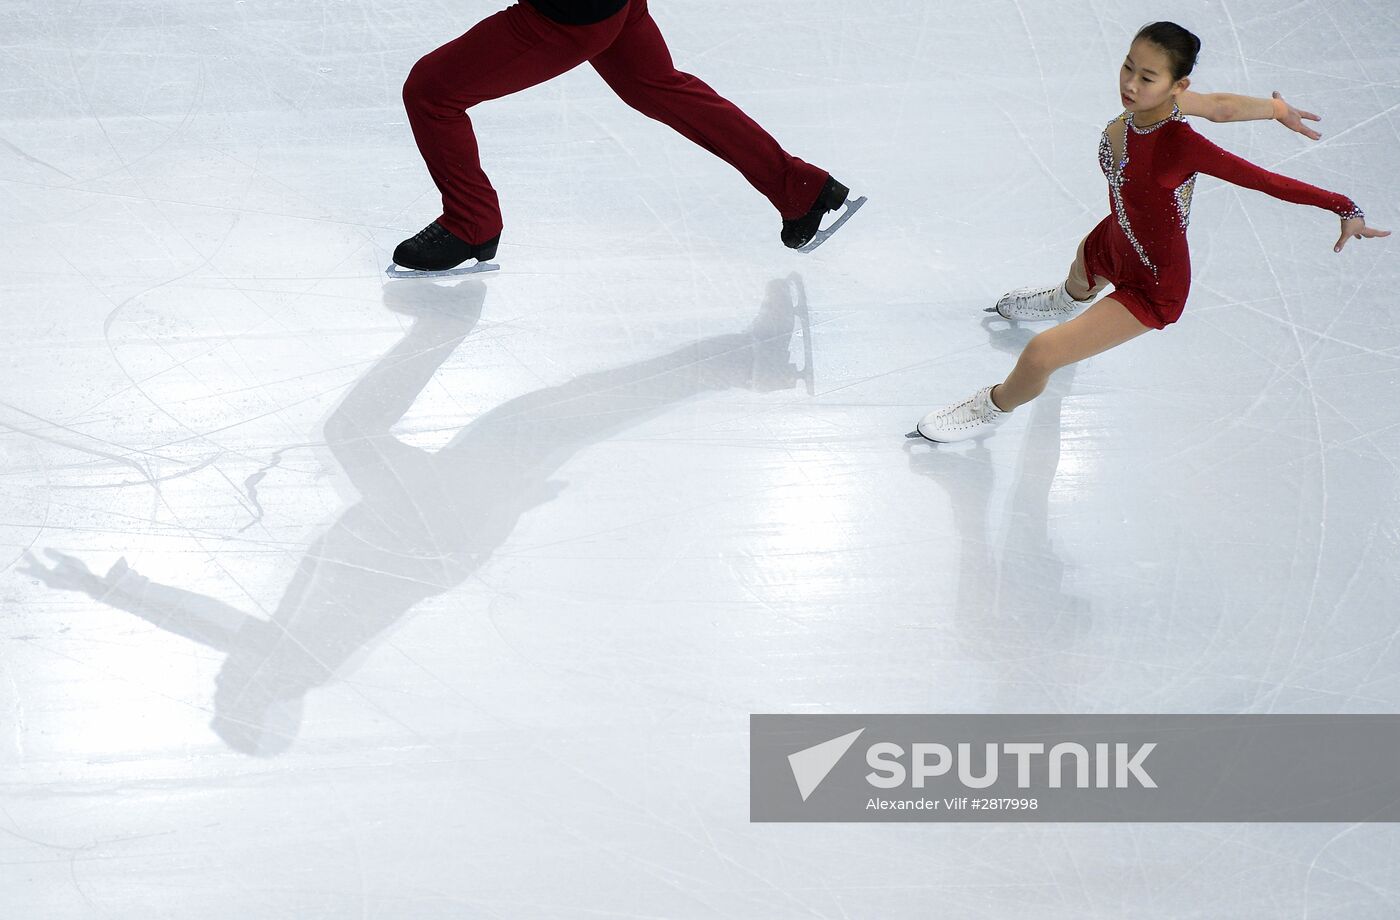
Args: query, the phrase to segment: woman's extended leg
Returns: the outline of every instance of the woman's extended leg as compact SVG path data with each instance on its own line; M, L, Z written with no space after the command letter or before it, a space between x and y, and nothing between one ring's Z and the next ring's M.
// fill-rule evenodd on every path
M1050 375L1055 371L1124 343L1150 330L1110 294L1088 308L1085 312L1061 325L1041 333L1032 339L1020 356L1014 369L1004 382L992 388L991 399L998 409L1008 412L1038 396L1044 389Z
M1054 371L1126 342L1149 330L1121 303L1110 294L1070 321L1038 335L1027 344L1012 372L1003 383L981 389L967 400L929 413L917 424L916 433L935 442L957 441L985 435L1009 412L1040 394Z

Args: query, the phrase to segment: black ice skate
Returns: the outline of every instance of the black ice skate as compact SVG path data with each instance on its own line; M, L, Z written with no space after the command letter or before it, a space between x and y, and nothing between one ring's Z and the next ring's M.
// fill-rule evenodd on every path
M495 256L500 238L499 234L492 239L480 244L473 244L461 239L435 221L408 240L404 240L394 251L392 264L386 269L386 274L392 277L436 277L499 270L499 265L487 263ZM472 265L458 268L469 259L477 260Z
M802 252L810 252L816 249L841 227L867 200L864 196L848 201L849 189L829 176L812 208L803 217L783 221L781 236L784 245ZM845 204L844 212L826 229L819 227L825 214L840 209Z

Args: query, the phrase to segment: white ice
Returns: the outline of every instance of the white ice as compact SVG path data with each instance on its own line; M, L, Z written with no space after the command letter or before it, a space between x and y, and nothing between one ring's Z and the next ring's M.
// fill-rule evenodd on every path
M1271 124L1196 127L1254 162L1351 195L1382 228L1399 224L1400 8L1387 0L1121 2L652 0L678 62L739 103L795 153L832 170L871 203L815 255L781 248L776 213L725 164L623 106L589 69L473 110L486 162L507 209L500 273L481 281L385 281L391 248L439 212L398 98L411 63L497 8L491 3L246 0L7 1L0 71L0 915L9 920L104 918L822 917L1387 918L1400 914L1400 834L1392 825L767 825L748 822L748 714L758 712L1389 712L1400 706L1400 329L1400 241L1355 242L1334 255L1335 218L1202 178L1193 210L1194 294L1182 322L1058 375L1049 392L980 444L941 449L903 439L920 415L1002 377L1031 331L982 320L1002 290L1057 278L1108 202L1095 157L1099 128L1117 112L1116 72L1131 33L1148 18L1179 19L1205 39L1196 88L1284 96L1325 115L1318 144Z

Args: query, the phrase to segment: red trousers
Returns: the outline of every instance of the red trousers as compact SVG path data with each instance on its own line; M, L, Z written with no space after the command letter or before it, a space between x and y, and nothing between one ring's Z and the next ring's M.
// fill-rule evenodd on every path
M548 80L588 61L619 97L631 107L667 125L735 167L787 220L805 214L813 205L829 173L788 154L756 122L696 77L676 70L663 37L649 13L646 0L633 0L621 11L600 23L583 26L566 26L547 19L526 3L518 3L481 21L468 32L417 61L404 84L403 98L417 145L442 196L444 213L438 221L455 235L471 243L482 243L501 233L502 219L497 195L481 167L473 127L465 110L482 101L502 97Z

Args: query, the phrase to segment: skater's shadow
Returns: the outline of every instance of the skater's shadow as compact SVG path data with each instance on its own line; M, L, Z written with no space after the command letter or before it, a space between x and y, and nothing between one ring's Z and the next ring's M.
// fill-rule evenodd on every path
M907 442L911 470L938 480L949 496L960 547L960 565L956 604L957 625L969 651L982 658L992 649L1000 664L1010 664L999 685L1012 696L1026 682L1041 686L1062 681L1048 677L1039 666L1047 656L1055 657L1081 639L1090 627L1091 607L1087 600L1066 590L1066 566L1054 547L1049 518L1051 492L1061 463L1061 411L1075 374L1072 366L1053 375L1043 394L1021 410L1028 415L1017 460L1017 474L1000 529L992 519L995 473L990 449L979 440L967 451L925 447L922 442ZM990 316L984 323L995 349L1013 355L1020 354L1033 332ZM999 529L1002 533L999 551L992 543Z
M733 388L767 391L792 387L810 373L810 360L798 369L789 355L796 323L806 315L801 279L795 275L769 283L755 321L742 332L701 339L660 357L590 374L510 400L472 421L436 452L411 446L391 432L448 357L461 346L480 316L487 288L476 279L445 289L414 280L386 285L385 306L413 318L406 335L355 383L324 425L325 444L358 496L309 547L269 619L251 615L211 597L147 580L120 560L104 578L93 574L77 559L50 551L48 566L31 556L26 571L55 588L76 590L228 654L217 676L212 726L230 747L249 754L275 755L290 746L298 732L306 692L343 675L349 663L421 601L454 588L479 568L506 539L524 513L556 497L565 484L551 478L574 453L702 394Z

